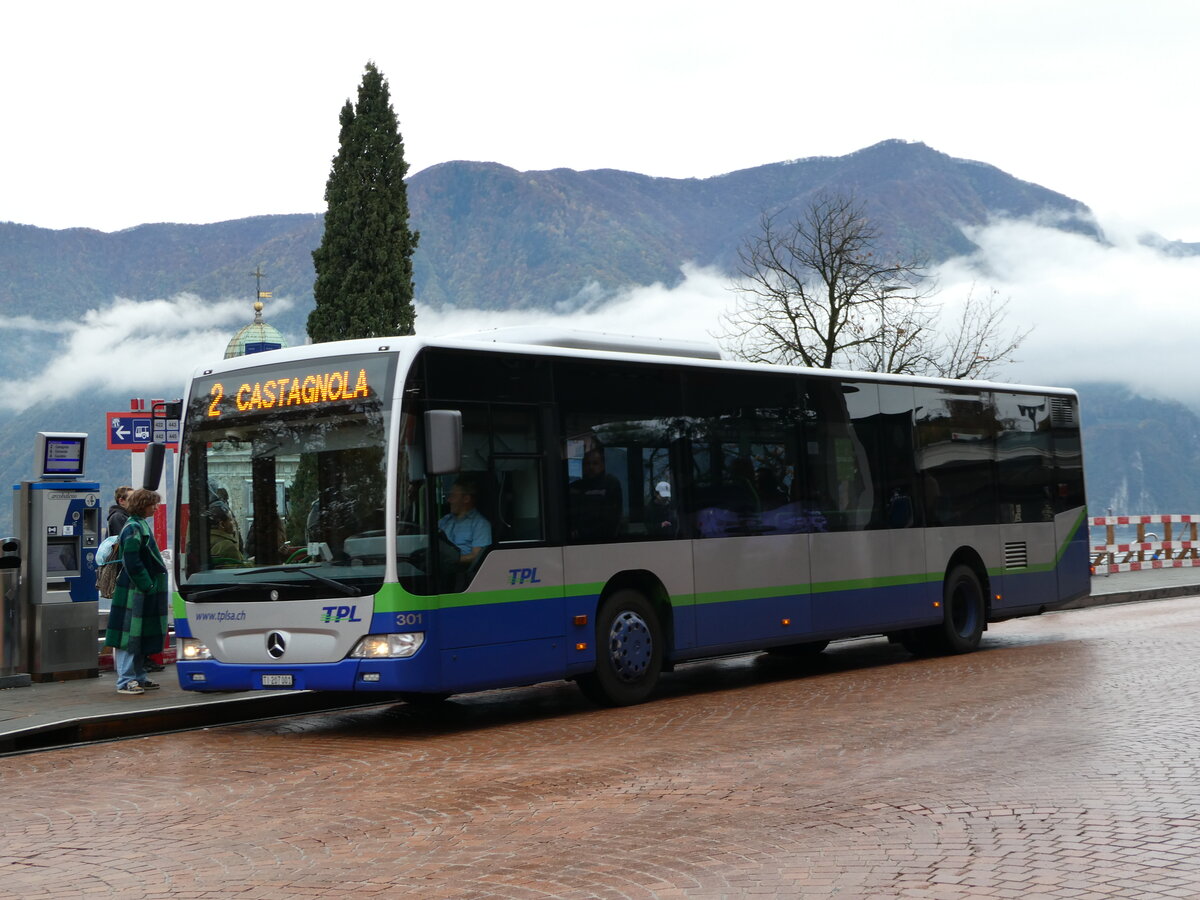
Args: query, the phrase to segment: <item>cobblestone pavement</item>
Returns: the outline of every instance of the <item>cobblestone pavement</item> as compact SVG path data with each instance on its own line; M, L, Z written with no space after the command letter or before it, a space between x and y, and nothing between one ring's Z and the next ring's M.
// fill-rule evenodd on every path
M435 712L401 705L161 736L19 756L0 761L0 897L201 897L706 898L754 896L956 898L1192 898L1200 896L1200 781L1197 777L1200 685L1200 597L1072 611L992 626L982 651L962 657L915 661L882 640L838 644L813 664L757 656L690 665L669 676L657 700L638 707L605 711L589 706L566 684L464 697Z

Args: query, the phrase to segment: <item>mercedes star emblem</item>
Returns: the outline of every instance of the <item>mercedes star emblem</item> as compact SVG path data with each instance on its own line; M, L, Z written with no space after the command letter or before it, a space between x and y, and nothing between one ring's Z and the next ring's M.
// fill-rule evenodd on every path
M286 651L286 641L283 635L278 632L271 632L267 638L267 651L272 658L278 659L282 657Z

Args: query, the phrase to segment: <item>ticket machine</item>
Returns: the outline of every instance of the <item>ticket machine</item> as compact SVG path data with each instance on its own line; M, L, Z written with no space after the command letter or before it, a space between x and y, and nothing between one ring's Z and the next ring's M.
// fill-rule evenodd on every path
M39 432L35 439L34 456L37 479L14 485L14 523L23 552L20 583L28 671L35 681L98 676L98 600L95 557L101 539L102 515L99 483L84 482L87 434Z

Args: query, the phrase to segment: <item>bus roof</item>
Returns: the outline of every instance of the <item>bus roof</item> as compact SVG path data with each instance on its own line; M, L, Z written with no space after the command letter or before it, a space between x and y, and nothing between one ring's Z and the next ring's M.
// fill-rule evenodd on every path
M515 326L474 332L427 337L419 335L359 339L303 345L217 361L197 368L192 377L335 355L393 352L412 360L422 348L469 349L500 353L521 353L582 359L603 359L670 364L743 371L768 371L809 374L818 377L919 385L1030 392L1075 396L1076 392L1070 388L1001 382L956 380L946 378L826 369L725 360L716 346L702 341L535 326Z

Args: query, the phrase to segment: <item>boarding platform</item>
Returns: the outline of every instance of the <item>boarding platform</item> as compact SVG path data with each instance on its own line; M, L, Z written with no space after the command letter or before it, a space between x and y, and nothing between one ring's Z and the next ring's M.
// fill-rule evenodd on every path
M116 673L102 669L98 677L36 683L0 691L0 755L134 736L206 727L252 720L398 702L388 695L298 691L200 693L181 690L173 663L168 662L163 671L150 676L161 688L134 696L116 694Z

